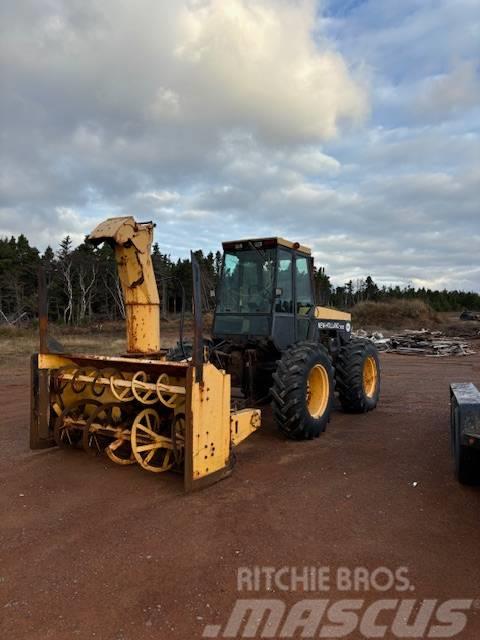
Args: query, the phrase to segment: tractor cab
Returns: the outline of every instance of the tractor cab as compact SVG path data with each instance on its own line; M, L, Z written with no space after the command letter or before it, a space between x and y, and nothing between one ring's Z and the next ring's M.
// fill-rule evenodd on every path
M222 271L217 294L213 333L215 338L232 339L236 342L244 342L261 339L270 340L280 352L289 345L311 337L315 314L315 304L313 282L313 262L309 248L278 238L265 238L223 243L224 253Z

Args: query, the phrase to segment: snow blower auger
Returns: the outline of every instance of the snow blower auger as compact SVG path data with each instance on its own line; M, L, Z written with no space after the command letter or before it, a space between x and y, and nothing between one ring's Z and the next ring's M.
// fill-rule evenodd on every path
M40 271L39 303L40 351L32 356L32 377L30 447L36 449L57 445L62 448L82 448L93 455L104 454L120 465L138 464L145 470L156 473L174 470L183 472L185 490L190 491L215 482L231 473L235 446L261 426L261 412L255 408L231 409L230 375L210 362L205 362L201 309L200 269L192 255L194 311L194 337L192 355L179 361L167 359L167 351L161 349L159 297L150 254L154 223L138 223L131 217L109 219L99 225L87 239L94 244L109 243L114 249L126 313L127 352L114 357L95 354L68 353L49 337L45 272Z

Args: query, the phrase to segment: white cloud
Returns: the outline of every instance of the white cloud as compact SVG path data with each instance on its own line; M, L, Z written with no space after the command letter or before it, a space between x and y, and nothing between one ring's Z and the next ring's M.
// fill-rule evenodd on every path
M427 78L424 84L424 89L417 99L414 107L422 116L432 118L439 118L457 113L461 113L466 109L480 105L480 78L476 69L478 62L470 60L458 64L448 73L442 74Z
M140 198L152 201L156 204L167 205L172 204L178 201L180 197L179 193L166 190L161 190L159 191L141 192L136 195Z
M367 113L366 91L354 81L343 58L324 41L322 49L318 48L312 37L312 31L315 26L315 2L309 1L293 2L289 0L212 0L183 7L178 25L176 57L189 80L189 98L184 114L201 119L223 122L230 126L251 129L262 138L276 143L280 140L300 142L325 139L335 135L342 120L360 121Z
M0 4L0 59L2 63L0 190L0 234L25 232L43 247L70 232L79 240L103 217L125 213L158 222L156 236L163 251L185 256L190 248L218 249L222 239L279 234L310 245L337 282L370 273L381 282L434 282L479 289L473 256L479 251L478 198L480 187L480 149L477 63L480 56L478 0L448 1L389 0L339 3L326 20L320 10L333 3L310 0L142 0L134 3L103 0L8 1ZM372 99L372 121L365 119Z
M334 158L322 152L318 149L310 148L294 153L289 156L289 165L293 168L299 169L297 170L308 175L318 175L331 174L335 175L340 171L341 167L340 163Z
M101 217L88 219L87 226L85 216L80 212L68 207L57 207L47 214L35 211L29 214L13 209L0 207L0 237L23 234L29 239L33 238L43 248L49 245L56 249L59 243L66 235L70 235L74 245L77 245L84 241L86 233L91 230L101 221Z

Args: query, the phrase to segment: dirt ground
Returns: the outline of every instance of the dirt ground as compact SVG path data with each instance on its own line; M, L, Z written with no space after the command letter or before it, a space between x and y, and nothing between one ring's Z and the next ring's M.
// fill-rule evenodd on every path
M382 355L383 391L377 411L356 417L335 411L326 433L316 441L300 443L285 441L276 431L267 413L261 430L239 448L237 465L231 478L201 492L184 496L179 476L150 474L136 467L119 467L103 459L90 458L82 452L53 450L33 453L28 449L29 380L26 367L12 364L0 372L0 517L0 637L18 640L87 638L126 640L149 638L188 640L201 637L205 624L226 624L237 597L281 597L289 606L303 596L298 593L237 594L238 567L271 566L350 568L407 567L414 590L408 597L419 599L474 599L466 629L457 637L474 640L480 636L480 489L458 486L453 476L449 445L449 382L472 381L480 386L480 356L438 359L386 354ZM334 584L327 594L305 597L326 597L334 601L365 596L368 602L399 596L394 593L345 593ZM364 637L356 631L351 638Z

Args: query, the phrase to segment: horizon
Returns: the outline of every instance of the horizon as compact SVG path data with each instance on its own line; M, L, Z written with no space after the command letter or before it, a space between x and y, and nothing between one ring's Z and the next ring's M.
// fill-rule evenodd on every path
M445 291L449 293L453 292L478 294L478 292L472 289L447 288L441 289L432 289L427 286L415 287L412 282L383 282L372 277L370 273L366 273L360 277L352 278L344 282L341 281L333 274L326 272L324 267L315 261L315 267L318 269L323 268L326 276L329 278L332 289L341 288L345 288L350 282L354 285L353 290L358 292L359 284L364 284L366 279L370 277L379 288L394 289L398 287L402 290L411 288L417 291L422 289L441 292ZM57 259L61 243L68 237L72 241L71 252L75 251L80 246L85 243L87 234L82 242L75 244L71 236L68 234L57 243L57 248L49 244L44 249L32 244L30 240L26 234L19 234L19 236L0 236L0 241L7 241L13 238L17 241L19 237L23 235L27 240L31 248L38 251L40 258L44 256L46 251L50 248ZM181 256L177 256L163 252L159 243L154 239L152 249L157 245L161 255L165 255L174 264L182 260L190 260L190 253ZM200 247L190 249L193 253L201 251L205 258L211 253L215 257L216 250L206 250ZM223 256L223 248L221 247L216 251Z

